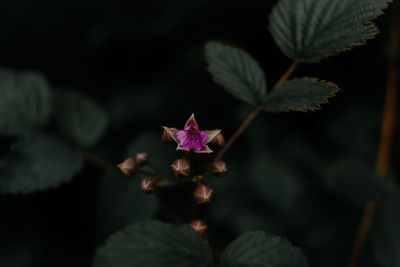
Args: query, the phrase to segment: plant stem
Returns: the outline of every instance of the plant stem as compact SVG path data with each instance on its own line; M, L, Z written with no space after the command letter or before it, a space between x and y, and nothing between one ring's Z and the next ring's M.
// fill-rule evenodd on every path
M228 150L233 144L236 140L244 131L258 116L263 110L263 107L257 107L246 119L233 135L219 152L215 158L214 158L213 162L216 162L222 159L222 158ZM211 169L209 166L206 171L204 175L204 179L205 178L210 174Z
M216 162L222 159L225 154L237 139L248 127L258 116L263 110L263 106L259 106L250 114L236 131L216 156L203 175L204 179L209 175L211 171L211 167L212 163ZM298 62L294 61L292 65L289 68L279 80L273 87L273 89L281 85L287 81L287 80L296 68L298 66Z
M157 176L158 174L154 172L148 171L140 168L136 168L135 171L135 172L148 175L153 176Z
M382 177L386 176L388 172L390 164L391 151L395 127L396 117L396 100L398 84L399 82L398 77L399 73L395 61L399 56L400 42L400 20L394 17L395 11L392 15L392 19L390 27L390 34L392 54L391 55L388 72L388 80L386 92L380 142L376 169L377 173ZM372 225L373 219L382 199L382 193L376 199L366 205L364 212L359 226L355 240L352 254L349 265L351 267L356 267L363 247Z
M90 153L86 152L85 153L85 157L86 161L87 161L95 166L101 170L106 171L112 170L114 167L113 165L101 159Z
M354 243L353 251L350 262L349 266L351 267L355 267L356 266L359 259L360 255L368 234L372 225L373 219L376 211L381 201L383 195L379 195L377 199L370 202L366 205L361 222L361 223L357 231L357 237Z
M155 165L150 162L145 163L150 167L154 169L154 170L158 172L162 172L162 170Z
M286 72L274 86L273 89L274 89L279 86L286 82L287 80L291 75L297 67L299 63L299 62L295 60L288 70Z

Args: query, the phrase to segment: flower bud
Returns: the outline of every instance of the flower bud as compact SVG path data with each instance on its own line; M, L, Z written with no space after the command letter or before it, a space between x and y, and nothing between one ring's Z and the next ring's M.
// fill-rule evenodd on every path
M219 177L220 176L224 175L227 170L227 168L225 162L221 160L215 162L213 162L211 166L211 171L214 175Z
M147 153L143 153L145 152L141 153L137 153L136 156L136 160L137 164L142 165L147 162L148 158L148 157Z
M125 176L130 177L131 177L134 171L135 171L136 165L136 161L130 157L123 162L117 165L117 166Z
M200 204L206 203L210 201L213 195L213 191L209 186L205 185L198 185L194 191L193 196L197 203Z
M177 177L185 177L189 176L190 172L190 164L187 160L183 159L177 159L172 165L171 163L171 168L174 173Z
M155 191L156 187L156 186L153 180L149 178L146 178L142 180L141 187L142 190L147 193L151 193Z
M189 224L193 229L201 235L202 235L206 234L208 226L207 225L204 221L200 220L192 220Z
M214 145L222 147L225 143L225 139L223 135L220 132L218 135L213 138L210 142L211 145Z
M174 128L162 127L164 130L162 134L162 141L167 144L173 143L176 142L176 136L175 138L177 131L178 133L178 129Z

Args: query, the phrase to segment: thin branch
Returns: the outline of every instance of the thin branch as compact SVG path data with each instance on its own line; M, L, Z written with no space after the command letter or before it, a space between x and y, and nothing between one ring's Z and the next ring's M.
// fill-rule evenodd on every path
M383 120L381 130L381 135L376 170L378 174L382 177L386 176L389 169L392 145L395 127L396 113L396 102L397 90L399 83L398 77L399 73L395 60L399 56L400 42L400 20L395 17L393 12L390 28L391 49L392 51L388 70L388 78L385 101L384 107ZM382 200L382 193L377 198L366 206L355 238L353 250L349 265L351 267L356 267L365 242L368 235L376 212Z
M353 252L350 261L349 267L356 267L358 261L360 257L361 253L363 247L371 227L375 213L381 201L383 195L379 195L377 199L372 201L366 205L361 222L361 223L357 231L357 236L354 243Z
M135 171L136 172L142 174L144 174L152 176L156 176L159 174L157 173L145 170L140 168L136 168Z
M299 63L299 62L295 60L288 70L286 72L274 86L273 89L274 89L279 86L286 82L287 80L291 75L297 67Z
M85 157L86 161L90 163L95 166L101 170L106 171L112 170L114 167L113 165L101 159L90 153L86 152L85 153Z
M263 110L263 106L259 106L250 114L236 131L216 156L213 161L213 163L218 161L222 159L225 154L230 148L237 139L248 127L258 116ZM294 61L292 65L289 68L279 80L273 87L273 89L286 82L287 80L296 68L298 66L298 62ZM210 173L212 169L210 168L212 164L210 164L203 176L204 180Z

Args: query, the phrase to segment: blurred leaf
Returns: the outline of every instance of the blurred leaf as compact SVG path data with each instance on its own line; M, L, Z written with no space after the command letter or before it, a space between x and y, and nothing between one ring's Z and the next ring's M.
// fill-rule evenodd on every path
M377 175L375 169L370 168L369 164L359 159L351 157L343 157L339 160L335 161L329 161L324 167L321 177L326 186L337 195L343 197L359 208L363 208L368 203L376 197L382 191L383 187L382 179Z
M266 233L259 231L254 232L246 232L239 237L226 248L221 257L221 266L232 267L261 266L270 267L290 266L303 267L308 266L307 260L299 248L293 247L286 238L277 237L268 235Z
M176 151L176 144L168 145L164 144L161 140L162 129L160 126L160 133L150 132L145 132L135 138L128 146L126 157L134 157L138 153L145 152L149 155L149 160L155 165L162 169L170 165L178 155Z
M252 190L268 203L270 203L275 207L286 212L297 209L295 205L299 203L299 199L302 195L304 186L299 178L299 175L287 164L275 158L266 156L262 156L260 157L254 157L255 160L248 167L248 175L247 182L250 186Z
M297 79L289 81L278 87L268 94L263 105L266 111L275 112L301 111L305 112L308 110L314 111L320 109L320 104L328 103L328 98L335 96L339 89L335 84L329 83L324 81L320 81L314 78L305 78L303 79Z
M261 105L265 96L267 87L264 72L256 61L246 52L240 49L231 47L217 42L209 42L206 47L205 53L206 55L206 59L209 63L208 71L212 74L214 81L224 86L227 92L232 94L239 99L253 105Z
M155 195L149 195L141 191L140 179L137 176L130 180L129 180L119 171L115 170L109 172L101 179L98 191L97 212L97 236L100 241L117 231L136 221L141 220L149 219L154 216L157 211L157 200Z
M199 266L214 266L213 259L210 249L197 233L190 226L178 226L157 221L145 221L145 222L133 224L121 231L115 234L108 239L105 245L98 250L93 261L93 267L127 267L142 266L155 267L172 266L176 267Z
M141 191L141 178L147 176L142 174L134 174L133 179L128 179L118 171L112 171L103 177L100 183L97 206L98 220L98 238L102 240L116 231L134 222L152 218L157 211L158 203L156 195L148 195ZM135 157L136 153L144 152L148 153L150 162L161 168L169 166L166 159L170 159L172 155L168 156L168 151L175 153L175 149L162 143L160 134L149 132L145 132L135 138L127 148L126 157Z
M55 119L57 124L63 133L64 133L76 143L84 147L89 147L94 145L97 143L104 133L108 124L108 115L100 106L91 99L77 92L66 90L59 90L55 95Z
M387 267L400 266L400 217L400 192L392 192L383 196L382 202L373 224L372 245L373 243L375 257L380 267Z
M352 101L333 114L326 114L325 119L320 122L326 126L323 135L327 137L326 143L331 147L331 155L333 154L342 157L343 155L352 156L358 159L363 159L367 160L369 166L374 166L376 162L376 156L378 152L379 142L381 132L380 131L382 120L382 106L369 102L365 98L356 103Z
M170 103L164 100L170 96L172 89L167 87L169 86L164 83L161 85L154 85L150 86L146 84L137 84L126 86L128 88L119 89L118 93L112 92L111 91L107 98L108 102L108 110L110 110L110 114L112 127L112 131L119 127L125 134L128 129L137 132L135 125L145 122L154 126L154 121L160 121L165 110L170 107ZM131 124L131 127L127 127L127 124ZM146 114L146 116L140 115L142 114Z
M37 128L41 127L47 123L51 115L52 101L48 83L44 76L37 73L29 72L15 72L7 70L0 70L0 133L7 135L21 135L28 134Z
M339 52L351 49L353 47L365 44L367 39L372 39L379 31L377 27L370 21L383 13L382 10L387 7L391 0L284 0L280 0L273 9L270 18L270 24L269 29L277 44L285 55L301 62L316 62L325 57L338 54Z
M0 160L0 192L7 193L30 193L56 187L65 182L71 180L76 173L82 169L84 161L83 152L79 149L72 146L55 136L46 134L37 134L28 138L21 140L12 147L12 151L7 157Z

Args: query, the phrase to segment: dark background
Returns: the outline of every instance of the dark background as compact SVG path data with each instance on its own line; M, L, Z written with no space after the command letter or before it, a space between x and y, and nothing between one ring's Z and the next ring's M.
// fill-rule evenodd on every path
M32 70L44 73L54 87L81 91L97 100L110 114L111 122L105 136L92 152L112 163L122 162L131 141L150 133L161 134L161 125L181 128L193 111L202 129L221 128L226 137L231 136L244 117L251 112L251 108L235 99L211 80L204 59L204 44L211 40L222 41L245 49L258 61L266 73L268 85L272 86L292 63L276 46L267 29L269 12L275 1L260 0L240 1L225 0L111 1L98 0L40 1L16 0L2 3L0 11L0 67L17 70ZM373 177L378 147L388 61L388 16L376 20L383 33L363 46L316 64L303 64L294 72L295 77L311 76L336 83L342 90L317 112L299 113L263 114L237 142L225 159L230 170L225 177L209 180L216 193L214 201L201 209L201 215L210 226L209 241L217 254L232 240L245 230L261 230L288 237L291 242L303 249L312 266L346 266L351 253L354 238L365 204L378 189L364 177ZM87 164L83 172L69 183L45 192L26 195L0 195L1 218L0 223L0 266L89 266L96 247L103 243L105 237L98 233L98 189L102 172ZM162 202L152 217L172 222L178 215L185 223L191 220L190 203L186 205L187 197L178 190L166 190L157 195ZM378 266L373 257L373 241L368 238L360 266ZM180 155L176 154L164 162L166 168Z

